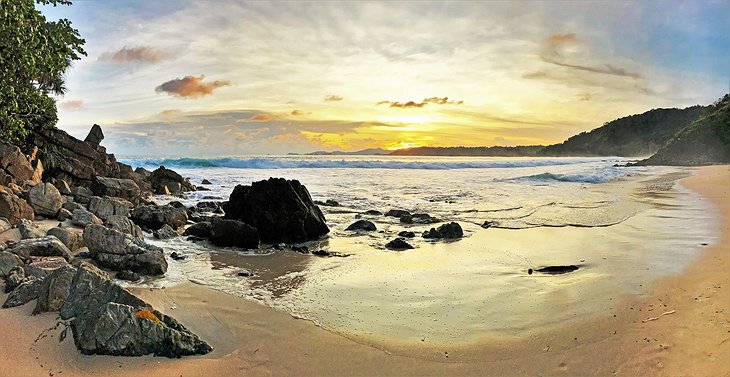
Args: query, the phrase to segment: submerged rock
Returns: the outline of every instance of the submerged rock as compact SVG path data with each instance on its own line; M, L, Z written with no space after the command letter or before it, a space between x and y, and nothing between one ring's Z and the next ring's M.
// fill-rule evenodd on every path
M308 191L299 181L280 178L271 178L268 180L255 182L250 186L239 185L235 187L228 202L223 206L226 218L242 221L257 229L262 241L270 243L286 242L291 243L303 242L317 238L329 232L324 216L319 208L314 204Z
M400 237L407 238L413 238L415 237L415 233L411 231L402 231L398 233L399 238Z
M575 271L579 269L579 267L575 265L565 265L563 266L549 266L541 268L534 270L534 271L546 274L563 274ZM528 274L533 274L533 268L528 269Z
M432 228L422 234L423 238L436 239L457 239L463 237L463 231L460 225L454 221L450 223L444 224L436 228Z
M360 230L367 231L376 231L377 229L374 223L370 221L366 220L359 220L348 226L345 230L350 231L356 231Z
M387 249L399 251L397 250L404 250L413 249L414 247L409 244L404 238L399 237L387 243L385 246Z

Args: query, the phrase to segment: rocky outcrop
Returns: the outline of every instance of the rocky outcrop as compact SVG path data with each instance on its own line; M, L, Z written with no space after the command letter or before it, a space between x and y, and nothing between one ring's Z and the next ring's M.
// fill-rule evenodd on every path
M33 208L24 200L20 198L14 193L10 189L0 186L0 217L8 219L10 223L14 225L19 223L23 219L33 220L35 217Z
M0 251L0 277L7 277L12 269L16 267L23 267L23 261L15 254L4 251Z
M109 196L102 197L94 196L89 199L88 210L93 213L102 220L106 220L112 216L116 215L128 217L133 206L129 201L116 197L107 197Z
M36 215L41 215L55 218L58 212L61 208L65 200L64 199L58 190L53 184L47 182L45 183L39 184L30 189L28 193L28 202L34 210Z
M27 181L34 181L34 176L35 170L28 158L22 153L18 147L11 145L0 143L0 185L7 185L12 182L21 185Z
M27 279L11 291L6 300L2 306L4 308L9 308L23 305L33 300L37 299L39 291L43 282L44 281L34 278L27 278Z
M345 230L350 231L376 231L377 229L374 223L370 221L366 220L357 220L346 228Z
M295 180L286 180L282 178L272 178L268 180L255 182L250 186L239 185L234 188L229 200L223 207L226 218L240 220L256 229L262 241L272 243L284 242L295 243L315 239L329 232L324 216L319 208L314 204L308 191L301 183Z
M140 240L144 240L144 235L141 228L132 222L128 217L117 215L112 215L105 221L104 225L110 228L129 235Z
M147 275L163 275L167 270L168 265L161 248L146 243L125 233L99 225L92 224L85 228L83 236L85 244L93 254L95 259L102 267L117 271L128 270Z
M69 265L58 269L54 271L44 279L42 284L38 292L38 300L33 313L37 314L49 312L59 311L64 304L71 290L71 284L76 272L76 268Z
M11 252L23 259L28 259L31 257L58 256L70 261L73 257L71 251L57 238L53 236L47 236L39 238L24 239L17 243L12 247Z
M163 206L148 205L135 208L131 213L131 217L135 224L151 230L157 230L161 228L165 225L169 225L174 228L178 228L185 225L187 222L187 212L185 208L176 208L169 205Z
M146 180L151 186L154 193L162 195L167 194L177 194L183 192L196 190L196 186L191 183L180 175L174 171L162 166L152 172Z
M103 223L97 216L90 212L84 209L75 209L72 214L71 220L73 224L81 227L85 227L90 224L101 224Z
M423 238L434 239L457 239L463 237L463 231L460 225L454 221L450 223L444 224L436 228L432 228L422 234Z
M121 198L129 201L135 203L139 202L141 194L141 189L134 180L130 179L111 178L107 177L95 176L91 186L92 193L97 196L104 196Z
M101 128L98 124L94 124L87 135L84 141L94 147L98 147L105 137Z
M259 235L256 229L245 223L237 220L223 219L214 219L211 223L210 236L210 240L214 245L226 247L238 247L250 249L258 248L259 244Z

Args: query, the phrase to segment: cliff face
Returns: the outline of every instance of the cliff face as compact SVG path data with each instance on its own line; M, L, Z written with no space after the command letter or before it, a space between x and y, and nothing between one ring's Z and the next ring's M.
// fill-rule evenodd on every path
M539 154L545 156L621 156L626 157L647 156L653 154L678 132L686 127L699 118L703 110L699 105L682 109L655 109L647 112L618 119L607 123L603 126L574 136L562 143L545 147Z
M675 135L655 154L649 158L638 163L640 165L700 165L730 163L730 93L709 109L705 115Z

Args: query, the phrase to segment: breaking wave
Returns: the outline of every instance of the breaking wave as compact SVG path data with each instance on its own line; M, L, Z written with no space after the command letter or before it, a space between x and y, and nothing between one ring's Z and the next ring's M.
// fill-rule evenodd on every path
M544 173L515 178L514 180L522 180L543 182L548 181L587 183L603 183L616 180L625 177L629 175L629 171L625 169L615 168L609 168L587 173L564 174L548 173Z

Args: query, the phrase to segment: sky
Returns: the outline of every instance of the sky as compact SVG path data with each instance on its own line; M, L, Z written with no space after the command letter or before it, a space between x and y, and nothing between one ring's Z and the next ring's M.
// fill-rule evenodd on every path
M103 145L118 155L208 156L300 153L323 150L395 149L416 146L478 146L551 144L614 119L660 107L681 107L710 103L730 91L730 1L596 1L342 2L146 1L75 1L72 6L40 7L49 19L68 18L86 40L87 55L67 72L67 93L58 99L59 127L82 139L94 123L101 125L106 135Z

